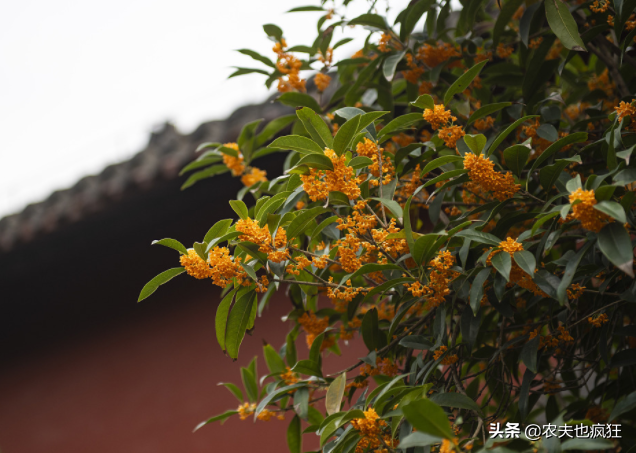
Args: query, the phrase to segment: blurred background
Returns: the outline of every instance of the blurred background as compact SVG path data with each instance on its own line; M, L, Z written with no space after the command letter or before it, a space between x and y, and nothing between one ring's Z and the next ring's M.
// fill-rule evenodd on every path
M264 75L250 75L227 80L233 66L260 67L258 63L234 51L246 47L274 57L261 25L272 22L282 27L289 45L312 45L318 13L284 14L288 9L312 3L295 0L185 1L115 0L108 2L24 0L0 3L0 354L0 449L3 453L58 452L122 452L285 451L286 422L229 421L223 426L213 424L192 435L192 429L201 421L239 404L218 382L239 380L239 369L260 353L264 341L280 348L287 330L279 319L290 309L283 294L273 299L251 337L246 337L237 364L225 357L216 342L213 326L219 291L208 282L180 276L139 305L135 302L142 286L160 272L179 265L176 252L149 244L155 239L173 237L188 245L199 240L218 219L235 217L227 202L240 188L240 182L225 174L181 192L179 170L194 157L196 146L205 141L233 142L243 124L258 118L272 119L290 110L267 99L274 93L264 88ZM336 51L336 60L361 48L366 33L338 28L333 43L347 35L356 39ZM345 347L343 358L328 361L332 371L341 370L349 359L363 355L363 347ZM261 164L271 178L280 173L281 157L274 155ZM359 0L346 14L350 19L368 10L369 2ZM390 22L407 0L391 1ZM386 13L386 2L377 2L378 13Z

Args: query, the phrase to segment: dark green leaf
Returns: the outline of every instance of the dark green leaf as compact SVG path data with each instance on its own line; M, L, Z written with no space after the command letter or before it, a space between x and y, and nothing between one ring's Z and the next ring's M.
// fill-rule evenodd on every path
M489 104L484 106L480 108L471 115L468 120L466 124L470 124L478 119L482 118L498 111L504 108L508 107L513 104L510 102L504 102L500 103Z
M156 291L159 286L167 282L176 276L186 271L182 266L177 268L173 268L163 272L155 277L145 285L142 289L138 298L138 302L142 301Z
M232 219L224 219L217 222L209 229L204 238L204 242L209 243L213 240L224 235L226 233L233 221Z
M321 112L322 110L320 106L316 100L311 96L307 94L303 93L293 92L283 93L277 100L277 101L285 105L296 107L307 107L316 112Z
M559 0L546 0L545 3L546 16L550 27L555 34L566 48L572 50L577 50L586 51L585 45L580 37L577 24L569 10L567 5Z
M470 290L470 305L475 315L478 313L483 293L483 284L487 279L491 272L489 268L483 268L477 275L473 281Z
M444 105L448 105L448 104L455 94L463 92L469 86L485 65L489 60L485 60L478 63L469 69L461 76L449 87L444 96ZM516 1L518 0L511 0Z
M239 298L231 309L227 324L226 337L226 349L229 356L235 360L238 356L239 349L244 337L252 310L252 305L255 303L256 295L255 291L249 291Z
M424 110L426 109L433 110L435 105L434 100L431 95L427 94L424 94L419 96L416 100L417 101L412 102L411 105L418 107Z
M168 238L152 241L152 245L157 244L173 249L180 252L180 254L187 255L189 254L185 246L178 241L174 239Z
M333 148L333 138L330 129L321 117L312 109L307 107L302 108L297 110L296 113L299 118L302 122L312 139L322 147L325 148Z
M505 161L505 165L511 170L519 177L527 161L531 151L531 149L524 145L514 145L506 149L505 149L503 153Z
M338 130L333 140L333 149L337 156L341 156L348 148L359 129L359 127L361 116L358 115L346 121Z
M494 268L509 282L510 272L512 267L511 256L506 252L503 251L498 253L493 257L491 261Z
M291 421L288 427L287 432L287 442L290 453L302 453L302 441L301 422L299 416L295 415Z
M479 405L473 400L467 396L459 393L438 393L430 397L430 400L443 407L447 407L464 409L471 410L481 415L482 411Z
M441 407L428 399L421 399L412 402L406 405L402 409L404 414L409 423L419 431L431 435L453 440L454 436L447 416Z
M531 339L527 342L522 349L520 356L520 360L525 364L528 369L534 373L538 372L537 371L537 354L540 338L540 334Z
M524 3L524 0L509 0L503 4L496 21L493 30L493 48L496 48L499 42L499 40L506 27L519 7Z
M240 218L244 220L248 218L248 211L247 207L243 201L237 200L230 200L229 203L234 211L238 214Z
M610 223L601 230L598 236L598 244L601 251L608 259L611 262L624 272L633 278L634 277L633 266L633 250L629 233L625 229L622 224L614 223Z
M514 257L515 261L524 272L528 273L531 277L534 275L536 267L536 260L534 256L531 252L527 251L519 251L514 253Z

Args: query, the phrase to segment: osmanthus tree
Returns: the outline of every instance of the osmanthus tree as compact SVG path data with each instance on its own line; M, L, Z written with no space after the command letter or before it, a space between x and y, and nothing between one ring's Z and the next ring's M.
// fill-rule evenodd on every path
M274 44L272 58L245 49L239 51L263 64L263 69L239 68L235 74L262 73L281 93L278 101L297 110L264 126L258 121L245 125L236 143L200 145L201 155L183 170L191 173L184 186L224 172L240 177L245 187L230 204L239 218L218 221L191 249L170 238L155 242L179 251L181 266L163 272L143 288L139 301L181 272L224 288L216 316L216 337L229 358L237 359L244 334L259 326L257 318L275 292L282 291L290 302L287 342L263 347L267 373L259 375L255 361L240 371L244 390L231 383L223 384L239 399L239 407L201 423L222 422L230 417L290 420L286 438L292 453L302 452L302 436L319 436L322 451L335 453L451 451L489 449L501 451L628 450L636 439L636 288L634 281L635 198L636 88L636 3L632 0L569 1L465 0L457 12L448 0L414 0L389 24L374 0L366 14L347 18L347 2L297 8L294 12L319 12L317 37L307 45L289 47L280 28L270 24L263 28ZM359 335L369 354L339 373L326 375L322 363ZM349 39L331 43L334 30L367 29L365 46L349 58L334 63L333 51ZM276 151L287 153L282 175L272 179L254 165ZM528 423L560 425L558 437L525 438L522 430ZM520 423L522 436L490 439L490 423ZM590 427L608 423L621 424L621 439L609 439ZM307 95L304 76L313 68L316 92ZM310 351L299 361L297 351L305 342Z

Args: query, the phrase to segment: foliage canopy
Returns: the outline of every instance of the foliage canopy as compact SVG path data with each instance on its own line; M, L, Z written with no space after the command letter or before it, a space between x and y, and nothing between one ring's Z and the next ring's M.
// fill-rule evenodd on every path
M264 66L238 69L232 76L261 72L281 93L277 101L297 109L263 126L259 120L246 125L235 143L200 145L201 155L183 170L191 173L183 188L228 171L246 186L229 202L239 218L220 220L189 249L173 238L155 242L179 252L181 266L160 274L143 288L140 301L181 272L224 288L216 317L216 337L227 355L236 360L245 332L251 332L275 291L284 291L291 304L287 341L278 349L266 344L263 354L269 373L259 377L255 360L240 372L244 390L233 384L223 384L238 398L240 406L203 422L200 426L236 415L264 420L289 415L288 443L291 453L302 452L302 435L318 435L324 452L347 453L478 449L523 451L627 448L634 443L636 351L636 287L633 281L636 167L630 159L636 145L636 76L634 0L569 1L465 0L456 12L448 0L412 0L391 25L372 1L367 14L347 18L347 0L342 4L299 7L291 12L318 12L317 36L311 44L288 47L280 27L269 23L263 29L274 44L275 60L247 49L239 50ZM560 424L622 423L623 439L568 444L565 439L506 440L498 447L487 435L488 424L501 421L528 423L542 420ZM369 354L338 374L324 375L322 363L354 337L361 337ZM357 27L369 31L363 48L349 58L333 62L333 51L351 39L331 43L335 29ZM270 180L254 164L279 152L286 153L283 175ZM310 353L299 360L297 345L305 341ZM309 84L301 76L311 69L317 72Z

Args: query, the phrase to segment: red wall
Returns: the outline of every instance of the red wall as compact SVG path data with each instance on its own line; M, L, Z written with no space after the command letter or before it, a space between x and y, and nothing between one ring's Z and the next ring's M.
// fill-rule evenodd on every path
M6 367L0 373L0 450L4 453L134 452L139 453L237 451L286 452L285 432L288 421L251 422L232 418L222 426L216 423L192 434L192 429L202 420L237 406L237 401L225 388L215 385L223 380L240 383L239 366L245 366L255 355L259 355L259 371L265 372L265 364L261 355L263 339L278 348L290 327L279 320L291 306L283 297L273 300L266 314L257 320L253 336L245 339L237 363L224 356L216 342L213 324L219 294L214 289L183 292L183 284L171 289L162 288L129 315L49 345L43 345L43 349ZM338 371L366 353L360 342L348 348L343 347L343 357L329 356L326 361L327 372ZM161 309L151 310L145 308L163 298L173 299ZM305 444L305 451L317 447L316 438L308 434L313 442ZM324 406L319 402L318 407L323 412Z

